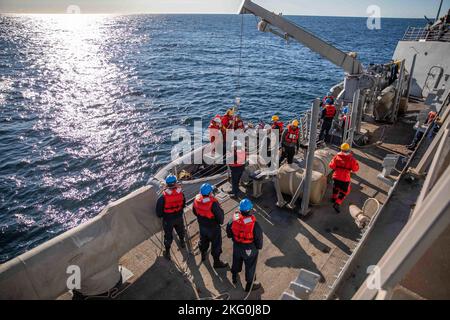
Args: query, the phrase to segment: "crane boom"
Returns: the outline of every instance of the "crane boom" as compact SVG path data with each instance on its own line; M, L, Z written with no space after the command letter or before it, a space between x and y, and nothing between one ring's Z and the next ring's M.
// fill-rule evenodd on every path
M359 60L340 50L306 30L289 21L281 16L271 12L249 0L244 0L238 13L241 14L252 14L262 19L262 22L267 23L285 32L287 36L289 36L295 39L302 44L344 70L346 72L353 75L360 74L363 72L362 64ZM271 31L278 34L272 30Z

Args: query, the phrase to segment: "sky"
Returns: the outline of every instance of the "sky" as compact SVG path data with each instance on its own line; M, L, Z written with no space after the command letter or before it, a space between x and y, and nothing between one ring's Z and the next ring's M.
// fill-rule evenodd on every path
M81 13L213 13L236 13L242 1L238 0L0 0L0 13L64 13L80 9ZM380 7L382 17L421 18L425 15L429 18L435 18L440 0L252 0L256 3L272 11L281 12L286 15L309 15L332 16L368 16L367 8L372 5L376 5ZM444 0L441 12L441 17L450 7L450 0Z

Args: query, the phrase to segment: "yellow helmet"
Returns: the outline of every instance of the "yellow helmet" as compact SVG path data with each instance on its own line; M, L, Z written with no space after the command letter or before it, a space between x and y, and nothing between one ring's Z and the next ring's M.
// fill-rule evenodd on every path
M276 115L273 115L271 119L273 120L271 121L278 121L279 119L280 118Z
M341 150L344 151L348 151L350 149L350 145L347 143L343 143L340 147Z
M234 115L234 110L232 109L228 109L226 112L227 115Z
M299 121L296 119L292 121L292 125L296 127L299 125Z

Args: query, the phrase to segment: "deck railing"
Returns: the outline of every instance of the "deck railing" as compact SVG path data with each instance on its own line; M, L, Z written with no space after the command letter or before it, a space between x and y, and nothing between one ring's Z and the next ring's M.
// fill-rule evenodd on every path
M401 41L437 41L450 42L450 30L432 30L425 28L409 27L406 31Z

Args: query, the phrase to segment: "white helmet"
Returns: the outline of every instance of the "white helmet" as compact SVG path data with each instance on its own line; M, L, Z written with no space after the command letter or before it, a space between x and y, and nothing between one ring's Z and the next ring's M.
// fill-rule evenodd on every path
M219 117L216 117L212 120L215 120L213 121L220 124L221 123L221 119Z

